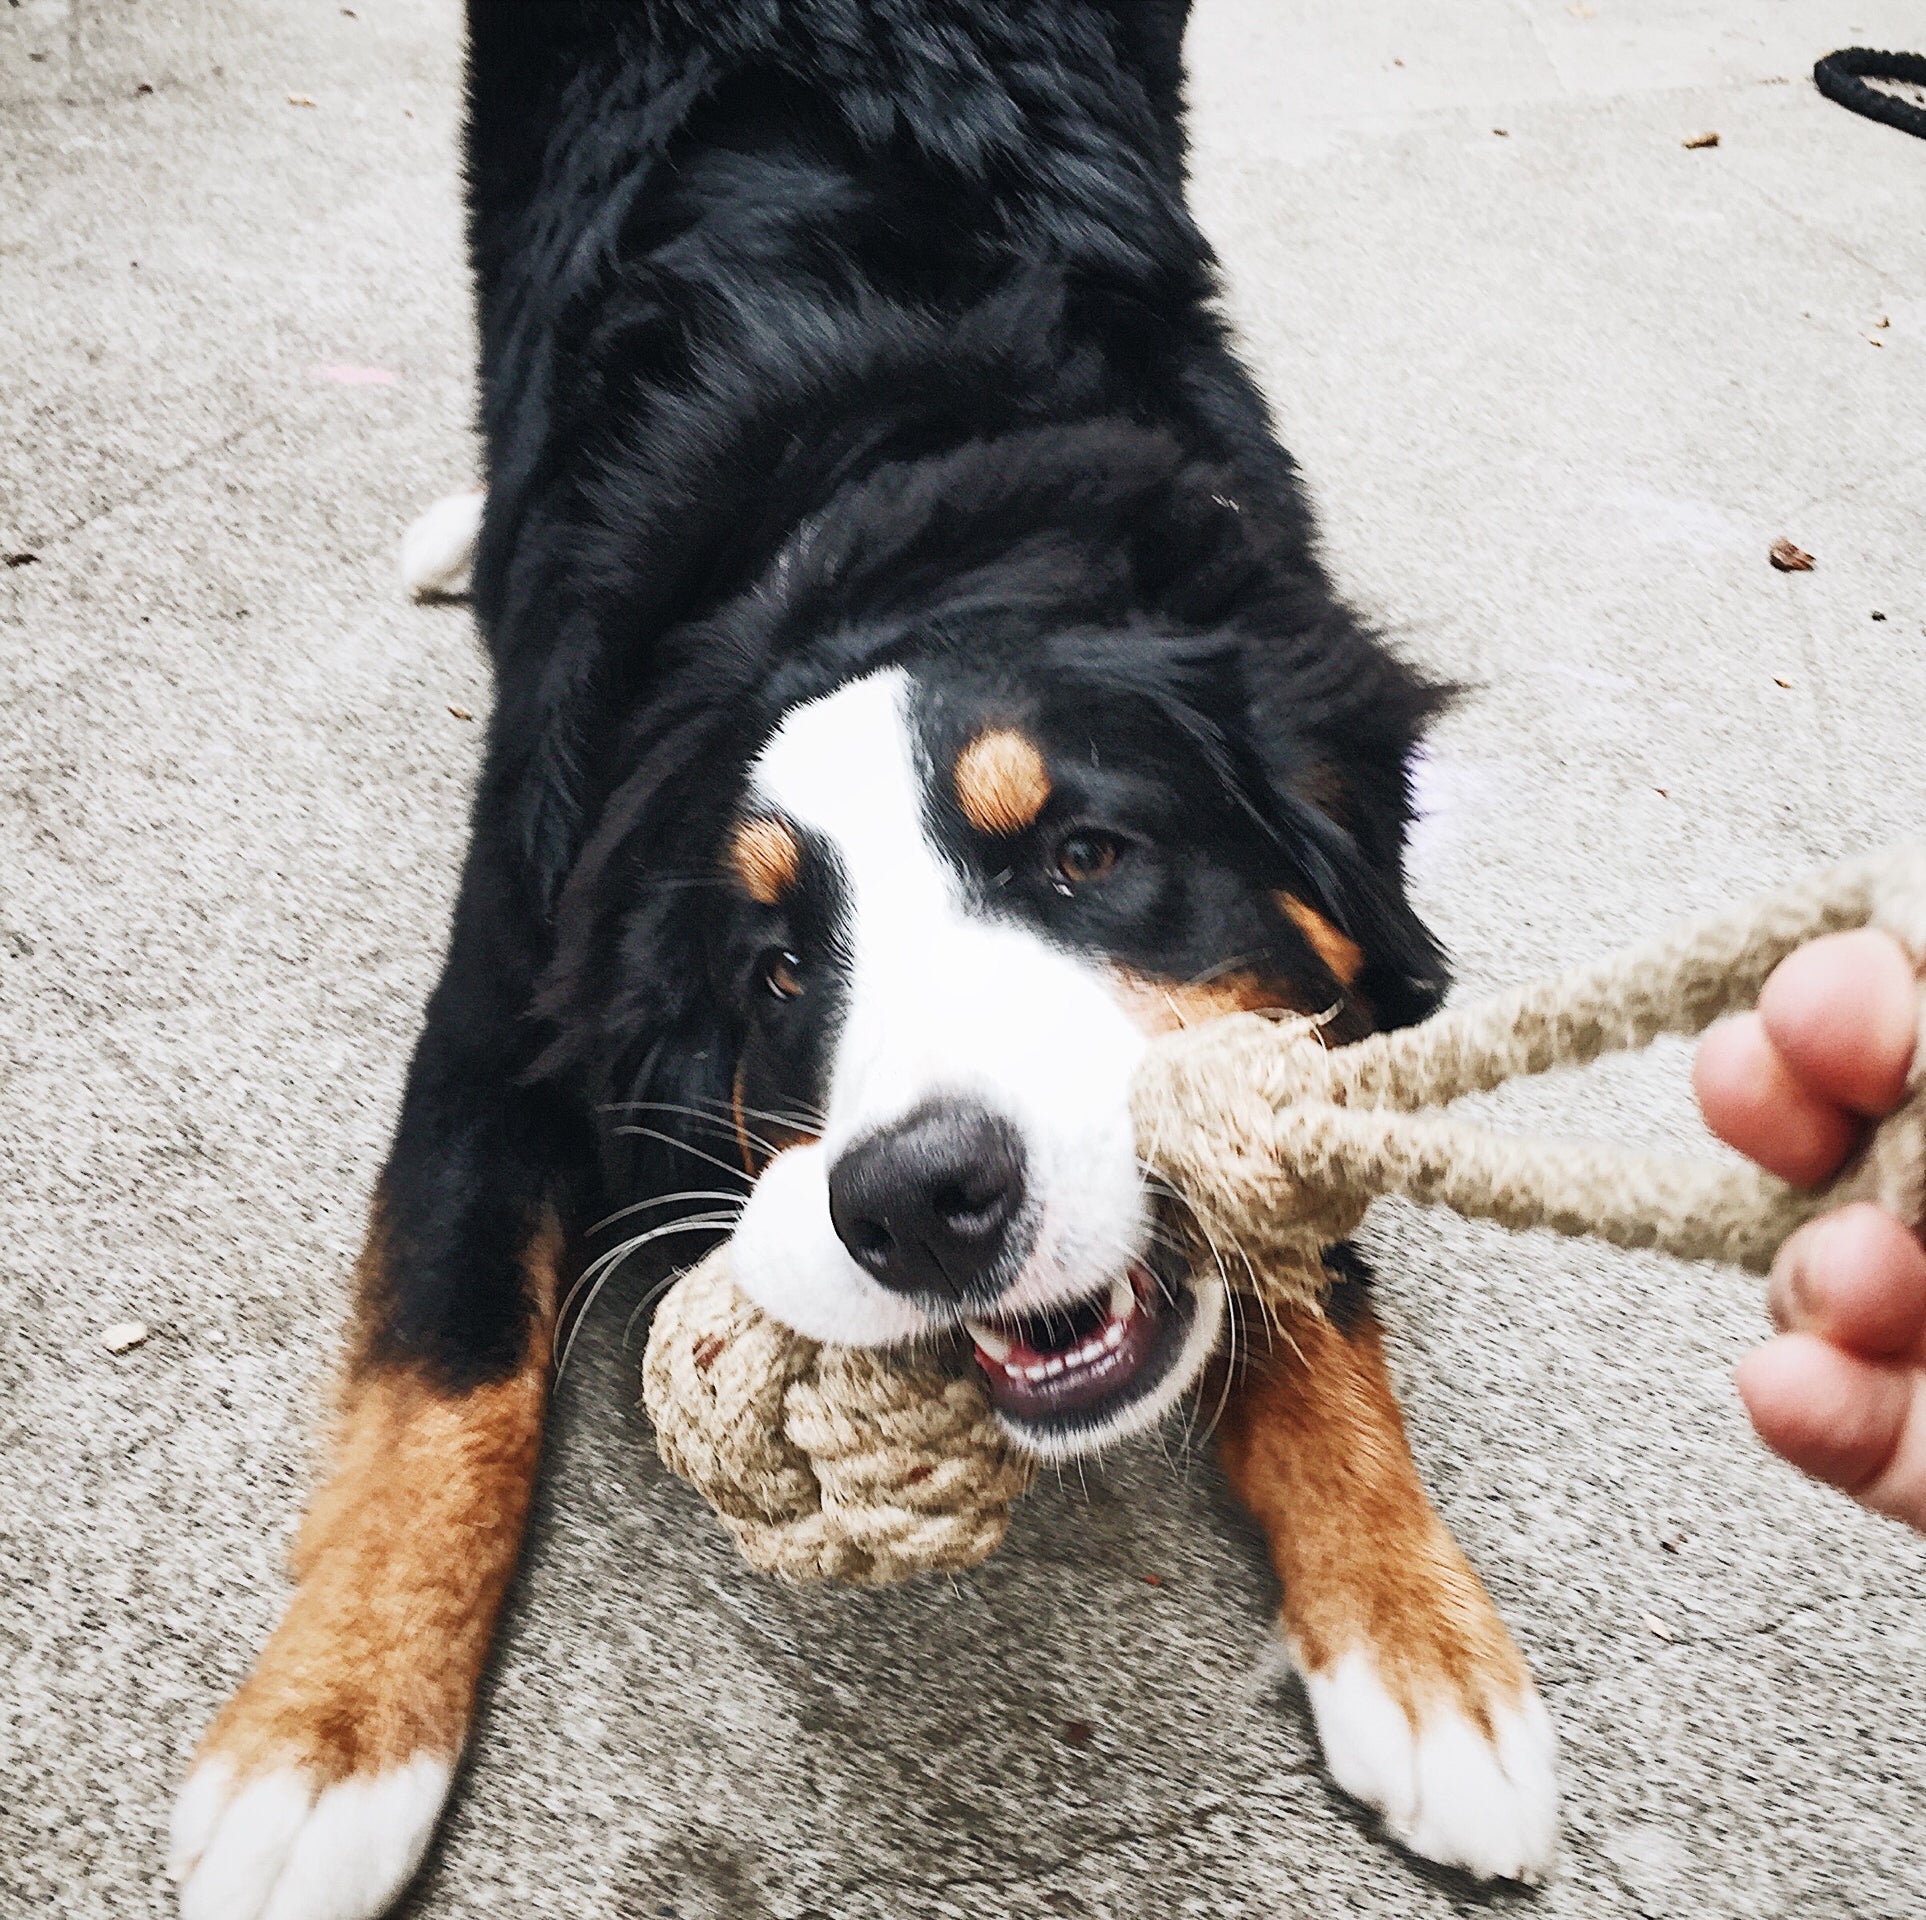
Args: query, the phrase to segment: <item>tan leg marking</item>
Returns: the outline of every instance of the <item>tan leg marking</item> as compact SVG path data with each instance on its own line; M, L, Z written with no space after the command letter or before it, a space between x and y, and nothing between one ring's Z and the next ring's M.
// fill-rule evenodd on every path
M772 817L758 817L741 823L731 838L728 861L751 898L764 905L776 905L796 883L801 871L802 849L794 831L786 822Z
M958 802L969 823L982 833L998 836L1017 834L1035 822L1050 797L1051 783L1041 751L1028 737L1012 729L995 728L979 733L959 755L953 772Z
M1283 1585L1283 1627L1305 1685L1331 1774L1346 1791L1380 1812L1389 1831L1413 1851L1485 1878L1541 1879L1556 1852L1557 1803L1554 1735L1527 1669L1481 1583L1433 1510L1418 1479L1385 1365L1380 1333L1368 1316L1348 1337L1320 1315L1290 1317L1272 1354L1250 1364L1230 1395L1221 1427L1223 1457L1231 1484L1261 1524Z
M311 1505L294 1553L295 1595L249 1679L208 1730L201 1757L219 1752L247 1771L273 1764L307 1765L326 1778L380 1771L425 1750L451 1760L460 1748L500 1607L515 1566L539 1453L547 1358L545 1342L539 1367L454 1399L444 1398L410 1374L378 1376L350 1386L340 1418L332 1471Z
M1294 895L1280 891L1275 897L1278 907L1299 929L1312 949L1334 977L1346 988L1352 986L1363 965L1364 956L1361 948L1324 917Z
M1232 1486L1263 1527L1283 1589L1285 1629L1305 1666L1323 1671L1353 1646L1367 1645L1409 1710L1448 1698L1482 1726L1493 1690L1519 1696L1531 1687L1527 1670L1478 1578L1429 1503L1410 1454L1375 1323L1367 1317L1349 1338L1322 1316L1296 1315L1287 1321L1271 1354L1251 1361L1230 1395L1219 1431L1222 1454Z
M366 1317L384 1294L384 1244L378 1216L358 1273L364 1320L341 1393L327 1475L312 1501L292 1558L297 1590L250 1676L206 1733L175 1814L173 1863L188 1920L355 1919L384 1911L419 1862L460 1747L517 1556L537 1474L562 1236L551 1218L526 1252L532 1330L519 1368L506 1379L453 1394L419 1371L370 1359Z

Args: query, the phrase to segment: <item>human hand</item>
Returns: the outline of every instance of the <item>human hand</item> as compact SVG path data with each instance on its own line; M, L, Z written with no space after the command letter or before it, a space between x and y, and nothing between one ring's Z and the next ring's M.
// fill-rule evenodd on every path
M1795 1466L1926 1533L1926 1245L1882 1209L1861 1202L1816 1219L1789 1238L1773 1265L1768 1307L1780 1336L1746 1357L1738 1371L1738 1388L1760 1438ZM1798 1185L1815 1184L1836 1172L1872 1120L1894 1109L1902 1098L1918 1035L1918 984L1903 950L1885 934L1867 930L1817 940L1788 958L1767 981L1756 1012L1720 1024L1701 1043L1694 1069L1694 1087L1710 1130L1772 1172Z

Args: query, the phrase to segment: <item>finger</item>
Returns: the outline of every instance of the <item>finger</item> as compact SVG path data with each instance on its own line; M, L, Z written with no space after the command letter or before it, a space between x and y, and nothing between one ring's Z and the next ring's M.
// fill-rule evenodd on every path
M1769 1276L1768 1307L1780 1332L1810 1332L1865 1358L1906 1358L1926 1364L1926 1246L1881 1207L1861 1202L1819 1218L1792 1235L1782 1247Z
M1716 1025L1702 1039L1694 1062L1693 1083L1708 1127L1721 1139L1782 1178L1802 1186L1817 1184L1838 1170L1858 1138L1860 1125L1837 1105L1813 1095L1793 1076L1768 1038L1760 1015L1746 1014Z
M1768 1446L1806 1473L1850 1493L1874 1509L1926 1531L1926 1372L1897 1363L1867 1361L1844 1353L1812 1335L1797 1333L1781 1337L1747 1356L1738 1369L1738 1388L1757 1432Z
M1882 1115L1899 1105L1918 1039L1919 985L1903 950L1886 934L1867 929L1817 940L1790 955L1770 976L1757 1004L1765 1032L1788 1072L1814 1097L1864 1115Z
M1908 1373L1910 1386L1909 1407L1896 1444L1885 1468L1871 1481L1855 1489L1855 1497L1871 1509L1901 1521L1926 1534L1926 1373L1916 1368Z
M1878 1511L1926 1531L1926 1374L1914 1367L1855 1359L1807 1333L1790 1333L1746 1356L1739 1366L1739 1393L1761 1439L1785 1460Z

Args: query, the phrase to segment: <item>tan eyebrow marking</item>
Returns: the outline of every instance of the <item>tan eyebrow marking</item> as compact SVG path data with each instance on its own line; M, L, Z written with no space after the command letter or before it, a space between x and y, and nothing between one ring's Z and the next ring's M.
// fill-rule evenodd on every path
M1337 980L1348 988L1353 984L1362 966L1364 957L1361 948L1325 918L1294 895L1280 891L1275 897L1279 909L1296 924L1313 950Z
M954 780L959 803L968 822L980 832L1000 836L1018 833L1033 823L1050 797L1051 785L1040 749L1024 734L1008 728L990 728L981 733L965 747L955 763Z
M749 819L737 827L730 843L728 859L751 897L763 905L774 905L794 886L800 874L802 850L795 832L785 821L767 816Z

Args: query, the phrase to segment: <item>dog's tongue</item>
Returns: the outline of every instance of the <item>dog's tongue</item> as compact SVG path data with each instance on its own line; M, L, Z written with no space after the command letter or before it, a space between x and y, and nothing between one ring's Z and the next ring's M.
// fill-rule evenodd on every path
M1138 1264L1113 1282L1107 1294L1052 1312L965 1322L993 1405L1014 1416L1040 1416L1083 1409L1102 1402L1134 1379L1150 1356L1161 1308L1158 1285L1148 1269Z

